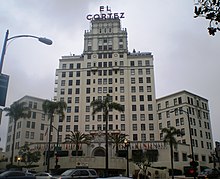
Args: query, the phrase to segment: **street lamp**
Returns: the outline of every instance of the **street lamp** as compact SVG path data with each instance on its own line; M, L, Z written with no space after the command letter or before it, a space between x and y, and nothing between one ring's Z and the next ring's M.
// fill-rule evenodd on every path
M7 92L9 77L8 75L2 74L2 70L4 59L4 58L6 51L7 46L7 42L14 39L24 37L36 38L37 39L41 42L45 44L50 45L52 44L52 41L49 39L41 37L39 37L31 35L20 35L14 36L9 38L9 30L7 30L6 33L4 40L1 56L0 61L0 106L5 106L6 96L7 96Z
M193 145L192 138L191 129L190 118L188 110L186 111L182 109L176 109L172 111L169 111L172 113L176 111L184 112L187 116L189 131L190 142L191 152L192 154L191 155L192 161L193 169L195 169L195 165L196 165L194 154ZM196 179L196 175L195 177L196 173L195 175L196 171L194 174L194 179Z
M126 154L127 152L126 158L127 156L126 160L127 158L127 177L129 177L129 151L130 141L129 140L125 138L124 142L126 149Z
M3 63L4 61L4 57L6 52L7 42L13 39L17 38L26 37L35 38L39 40L41 42L47 45L51 45L52 44L52 40L46 38L34 36L32 35L20 35L14 36L9 38L8 35L9 37L9 30L7 30L6 33L3 45L1 57L0 62L0 75L2 72Z
M18 167L19 166L21 159L21 157L18 157L17 159L18 163Z

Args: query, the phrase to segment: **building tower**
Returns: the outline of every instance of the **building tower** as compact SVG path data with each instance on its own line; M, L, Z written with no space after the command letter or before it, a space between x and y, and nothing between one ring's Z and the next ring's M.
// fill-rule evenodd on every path
M105 123L102 118L102 113L92 116L92 110L90 106L91 101L97 99L102 99L109 93L113 101L119 103L124 106L125 112L121 113L114 111L110 112L109 119L109 125L108 127L110 131L119 131L128 135L131 141L139 142L160 140L157 130L156 111L156 105L154 81L153 55L149 52L135 52L135 49L131 54L128 50L127 30L120 27L122 26L119 18L93 18L91 21L91 29L84 34L84 50L82 55L63 56L60 60L59 69L56 70L56 82L55 93L56 91L55 99L66 101L68 106L65 121L54 121L62 133L62 141L69 131L79 131L84 133L105 131Z

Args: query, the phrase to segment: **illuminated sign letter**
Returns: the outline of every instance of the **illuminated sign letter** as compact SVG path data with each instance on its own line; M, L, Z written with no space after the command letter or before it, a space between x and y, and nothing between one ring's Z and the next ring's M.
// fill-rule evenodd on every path
M92 20L92 15L90 14L88 15L87 16L87 20Z
M104 6L100 6L100 12L104 11Z

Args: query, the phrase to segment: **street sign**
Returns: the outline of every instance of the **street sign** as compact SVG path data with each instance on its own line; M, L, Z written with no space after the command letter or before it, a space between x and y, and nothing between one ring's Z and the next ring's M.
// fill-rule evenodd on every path
M5 106L6 99L8 86L9 78L9 76L1 73L0 76L0 106Z

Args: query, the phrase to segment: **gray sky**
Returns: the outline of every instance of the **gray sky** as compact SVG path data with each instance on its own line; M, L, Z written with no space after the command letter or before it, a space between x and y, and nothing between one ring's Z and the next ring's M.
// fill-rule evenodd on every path
M63 55L76 54L82 54L83 50L83 45L84 31L89 30L90 26L89 21L85 19L87 14L99 13L99 5L110 6L113 12L125 12L125 19L122 19L122 27L127 28L128 34L128 42L129 50L153 52L154 60L156 87L156 94L157 98L182 90L187 90L208 99L210 108L213 134L214 140L219 140L220 133L218 117L220 84L218 82L220 62L219 58L220 56L219 44L220 40L220 32L213 37L208 35L207 28L209 22L203 18L193 19L193 13L194 7L193 0L162 0L158 1L152 0L64 0L6 0L8 1L0 0L0 49L1 49L7 28L10 32L9 37L21 34L30 34L38 36L47 37L53 40L53 45L49 46L39 43L37 40L29 38L17 39L8 45L3 68L3 73L10 75L10 80L7 98L7 106L11 105L14 101L19 99L25 95L29 95L49 99L53 98L54 92L55 70L58 66L59 60ZM7 122L4 117L0 129L0 147L5 146L5 137L7 130Z

